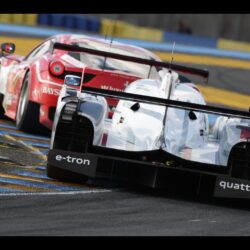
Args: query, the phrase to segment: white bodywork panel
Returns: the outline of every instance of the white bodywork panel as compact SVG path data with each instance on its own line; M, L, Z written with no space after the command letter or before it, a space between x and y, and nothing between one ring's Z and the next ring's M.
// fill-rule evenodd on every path
M147 150L162 149L170 153L185 159L205 163L226 166L230 151L235 144L241 141L240 135L241 131L236 126L242 123L241 119L222 117L217 118L213 127L209 129L209 122L207 113L195 112L197 120L190 120L188 113L190 111L172 108L168 108L164 124L165 107L140 103L140 107L138 111L133 111L129 108L135 103L121 100L118 105L114 113L111 126L110 127L106 147L132 151L142 151ZM125 91L126 92L163 98L167 98L170 93L170 99L205 105L205 100L199 91L190 84L171 82L171 77L164 84L160 81L145 79L136 81L129 86ZM214 134L217 133L217 138Z

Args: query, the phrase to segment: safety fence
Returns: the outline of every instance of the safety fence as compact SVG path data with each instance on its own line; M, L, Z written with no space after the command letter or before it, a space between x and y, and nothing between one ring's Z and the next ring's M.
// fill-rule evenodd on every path
M62 29L63 33L67 31L80 33L84 32L96 34L103 36L111 36L121 38L140 40L163 43L175 43L179 45L184 45L198 47L202 47L226 50L243 51L250 52L250 43L241 42L224 39L211 38L188 34L165 31L159 29L147 27L138 26L125 22L103 18L99 18L85 14L54 14L48 13L42 14L0 14L0 24L7 24L34 26L46 27L52 29Z

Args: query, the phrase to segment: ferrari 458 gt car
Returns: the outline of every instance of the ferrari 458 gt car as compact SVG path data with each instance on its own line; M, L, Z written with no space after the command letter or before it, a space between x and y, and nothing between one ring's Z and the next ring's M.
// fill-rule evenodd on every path
M103 50L119 53L126 55L135 55L142 58L158 60L160 59L149 51L136 47L102 39L93 38L82 35L72 35L58 35L48 38L35 48L25 57L14 55L15 45L11 43L5 43L1 45L0 66L0 117L6 116L16 121L17 128L29 132L40 132L43 127L51 128L58 97L63 83L65 75L70 74L81 76L84 69L85 74L84 83L89 86L94 86L99 88L122 91L131 82L139 78L145 78L149 67L148 65L134 65L125 61L110 59L104 60L104 57L94 54L79 53L77 50L68 50L61 46L54 46L57 44L80 46L84 46L90 49ZM116 72L116 80L113 82L113 73ZM108 103L112 107L116 103Z
M250 113L248 112L206 105L204 98L195 84L188 82L181 82L179 78L179 72L208 77L207 71L179 65L134 57L92 50L91 53L97 53L106 57L114 58L133 63L149 65L151 70L155 69L159 77L153 78L135 79L123 92L89 87L81 83L85 75L79 76L69 75L65 77L65 84L60 94L53 127L47 165L47 175L52 178L68 180L81 176L85 179L109 177L136 181L151 187L188 190L198 193L208 192L216 196L244 198L250 198ZM108 107L107 98L112 98L118 101L111 118L108 114ZM81 48L82 52L89 53L87 49ZM82 86L78 89L72 89L76 85Z

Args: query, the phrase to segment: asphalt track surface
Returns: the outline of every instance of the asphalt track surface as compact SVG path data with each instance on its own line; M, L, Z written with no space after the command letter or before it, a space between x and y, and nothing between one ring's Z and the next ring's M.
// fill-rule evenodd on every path
M124 184L107 181L99 182L90 181L86 184L77 184L63 183L47 178L45 174L46 154L48 150L49 139L45 137L39 137L26 134L16 130L14 124L10 121L0 121L0 156L0 236L140 236L207 236L250 235L250 202L246 201L213 199L204 197L187 197L184 191L182 195L172 195L158 191L136 186L128 186ZM250 95L249 72L245 70L234 70L220 68L213 72L214 83L220 83L220 87Z

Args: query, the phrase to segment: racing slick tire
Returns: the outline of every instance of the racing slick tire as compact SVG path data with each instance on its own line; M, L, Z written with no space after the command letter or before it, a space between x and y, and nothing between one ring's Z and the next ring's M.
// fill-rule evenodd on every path
M36 103L29 101L30 81L30 73L28 72L25 77L23 85L21 91L20 95L19 100L16 117L16 127L20 130L31 133L37 133L41 134L48 133L48 129L47 129L39 123L39 113L40 105Z
M83 183L87 182L88 178L88 177L78 174L59 168L56 167L49 164L47 164L46 171L46 175L50 178L55 179L66 182Z

